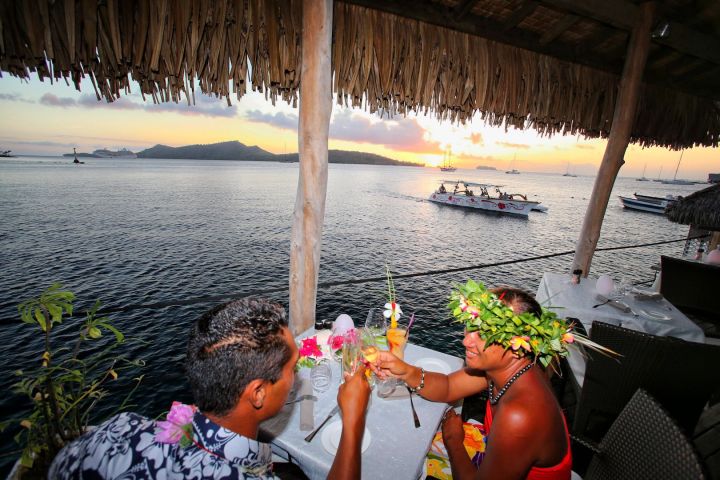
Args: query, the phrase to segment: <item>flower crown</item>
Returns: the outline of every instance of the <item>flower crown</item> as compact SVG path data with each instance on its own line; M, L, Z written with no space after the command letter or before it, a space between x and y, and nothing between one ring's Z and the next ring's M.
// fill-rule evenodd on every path
M554 359L559 359L568 355L567 345L576 341L584 346L609 354L615 353L572 331L572 324L568 324L566 320L557 317L555 313L543 308L540 318L529 312L517 314L501 300L498 296L491 292L481 283L469 279L466 284L457 287L451 292L449 307L457 322L463 323L468 332L477 331L487 345L495 343L512 350L519 356L531 355L545 367L551 364Z

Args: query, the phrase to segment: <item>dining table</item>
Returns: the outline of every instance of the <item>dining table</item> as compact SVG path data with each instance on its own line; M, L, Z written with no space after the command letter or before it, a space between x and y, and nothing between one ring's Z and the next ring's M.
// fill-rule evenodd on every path
M630 291L621 296L612 296L608 298L599 295L596 286L598 277L592 276L581 278L579 283L574 283L570 274L545 272L537 290L536 299L543 307L549 309L562 318L574 318L581 322L587 332L591 331L593 321L599 321L659 336L670 336L701 343L706 342L703 330L661 295L653 292L640 290ZM580 388L584 381L586 361L582 353L576 345L569 345L568 363Z
M385 478L396 480L417 480L422 474L426 456L448 404L428 401L416 394L412 398L420 424L419 428L415 427L410 397L403 383L399 382L396 393L401 393L387 398L379 398L377 385L372 391L367 412L361 459L362 478L372 479ZM309 432L300 429L302 402L292 402L292 393L288 402L279 414L260 425L260 439L270 443L274 454L282 459L297 464L311 480L326 479L334 459L334 453L341 429L341 412L336 413L310 442L304 441ZM404 360L411 364L422 366L428 371L447 373L463 368L463 359L408 342L404 352ZM341 378L340 361L330 360L332 376L329 388L323 392L314 391L314 424L316 428L337 405L337 394ZM311 381L307 372L302 369L296 379L296 390L302 390L302 383ZM300 338L315 334L312 329L298 336Z

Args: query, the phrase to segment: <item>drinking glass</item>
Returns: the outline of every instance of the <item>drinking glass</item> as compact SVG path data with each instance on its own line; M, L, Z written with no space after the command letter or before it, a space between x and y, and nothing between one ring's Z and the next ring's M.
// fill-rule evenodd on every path
M369 312L365 324L365 328L369 330L375 338L376 346L382 350L387 350L388 348L386 333L388 322L383 314L383 310L378 308L372 308Z
M377 344L377 337L374 331L368 328L363 328L360 335L361 341L361 349L364 359L369 363L374 363L377 359L379 352ZM371 387L374 387L376 382L376 378L371 369L367 367L366 372L366 377Z
M386 332L387 340L390 352L398 358L402 360L404 359L404 350L407 343L407 328L398 323L397 328L388 328Z
M343 377L344 380L344 373L354 374L357 369L361 356L361 342L357 330L352 329L344 334L342 349L342 364L341 362Z
M310 374L310 376L313 388L317 393L322 393L328 390L332 377L332 371L328 361L321 361L312 367Z

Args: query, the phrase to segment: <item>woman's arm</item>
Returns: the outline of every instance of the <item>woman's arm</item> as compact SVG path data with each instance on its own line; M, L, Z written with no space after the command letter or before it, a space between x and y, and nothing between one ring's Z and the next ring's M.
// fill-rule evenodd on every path
M424 387L416 393L428 400L451 403L479 392L487 388L487 379L479 373L477 374L467 369L462 369L448 375L432 372L425 372ZM408 386L415 388L420 385L422 376L420 368L408 364L386 351L381 351L376 364L371 366L376 373L382 377L392 376L403 380Z

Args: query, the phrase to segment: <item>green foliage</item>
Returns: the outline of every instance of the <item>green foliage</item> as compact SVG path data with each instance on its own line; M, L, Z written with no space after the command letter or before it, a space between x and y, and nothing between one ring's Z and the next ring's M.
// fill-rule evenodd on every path
M72 292L62 290L61 284L55 283L39 296L19 303L18 309L22 322L39 327L38 333L44 342L44 348L38 359L38 367L25 371L20 369L14 373L19 379L13 386L14 392L27 398L31 403L30 413L18 423L22 428L14 440L22 446L21 465L30 471L31 476L43 475L53 458L62 447L82 434L87 427L92 411L109 393L109 383L117 381L121 371L140 368L145 364L140 360L130 360L116 350L126 342L125 337L111 322L108 317L97 315L101 304L98 300L79 322L73 348L66 346L73 343L65 338L61 341L52 337L54 327L62 323L63 318L72 316L75 296ZM124 408L142 379L141 375L132 379L132 387L118 410ZM68 325L62 334L67 335L74 326Z

